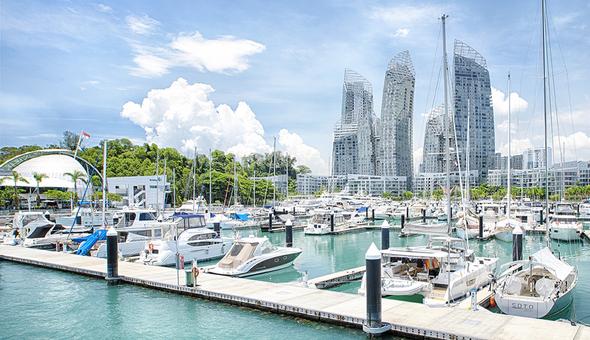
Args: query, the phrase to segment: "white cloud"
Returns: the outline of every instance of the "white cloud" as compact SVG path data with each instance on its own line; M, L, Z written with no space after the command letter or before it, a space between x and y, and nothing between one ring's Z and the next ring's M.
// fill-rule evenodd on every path
M410 26L426 22L431 22L441 15L442 11L441 7L428 5L417 6L397 5L399 6L381 7L374 8L371 14L371 18L376 19L388 24L396 26Z
M262 52L265 48L263 44L250 40L236 38L232 36L223 36L216 39L206 39L198 32L191 34L182 34L175 36L166 47L154 48L139 45L135 46L136 54L134 61L136 65L130 72L134 75L145 77L156 77L168 73L171 67L190 67L202 71L218 72L222 73L229 71L241 72L249 68L248 57Z
M567 136L553 137L553 158L556 163L561 160L560 147L563 154L563 158L565 161L570 160L590 160L590 137L584 132L579 131Z
M295 157L299 164L304 164L310 167L315 174L329 174L329 167L327 162L322 158L318 149L305 144L302 138L297 133L291 133L286 129L281 129L279 133L278 141L283 150L289 155Z
M125 19L128 26L131 31L137 34L144 35L151 34L160 24L160 22L146 15L141 16L129 15Z
M402 37L402 38L407 36L408 35L410 30L407 28L399 28L394 34L393 36L396 37Z
M492 86L491 90L494 113L500 115L508 115L508 96L503 92L493 87ZM515 92L511 92L510 97L510 104L511 112L514 113L526 110L528 107L528 102L517 93Z
M110 6L100 3L96 5L96 8L101 12L108 13L112 11L112 8Z
M223 104L217 106L208 96L215 90L209 85L200 83L190 84L183 78L179 78L167 88L150 90L140 104L130 101L123 105L121 116L130 120L144 129L147 142L174 147L189 155L197 148L201 152L206 152L210 149L218 149L228 152L234 153L240 157L256 152L264 153L272 151L272 147L268 145L264 137L264 128L250 107L244 102L240 102L235 109ZM298 159L299 163L308 165L315 171L326 171L327 163L321 159L319 151L303 143L302 137L282 129L279 135L279 143L285 151Z
M529 138L517 139L512 138L514 139L511 139L511 154L514 155L521 154L526 150L532 148L533 148L533 144ZM501 153L503 155L508 155L508 143L504 144L498 149L496 151Z

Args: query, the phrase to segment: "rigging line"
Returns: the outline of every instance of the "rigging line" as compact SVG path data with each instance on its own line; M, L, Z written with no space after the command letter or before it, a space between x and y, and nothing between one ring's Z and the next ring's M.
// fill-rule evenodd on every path
M426 107L425 106L424 110L426 113L428 111L428 107L427 105L429 100L428 100L430 93L433 80L435 67L437 63L438 59L438 51L439 45L437 40L437 44L436 44L434 57L432 65L431 74L429 83L428 90L426 93L425 103ZM442 27L441 29L439 25L439 30L437 36L440 41ZM440 69L439 72L438 77L440 77ZM436 87L435 89L435 94L436 92ZM434 98L433 101L434 103ZM432 105L431 108L432 110Z

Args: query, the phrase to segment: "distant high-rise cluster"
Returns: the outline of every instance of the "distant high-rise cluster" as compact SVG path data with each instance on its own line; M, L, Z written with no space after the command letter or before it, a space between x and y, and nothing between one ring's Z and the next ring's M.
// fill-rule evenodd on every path
M452 148L450 166L451 171L465 171L467 167L467 148L469 148L469 167L471 171L478 170L478 182L485 181L488 171L493 168L495 153L495 141L494 118L491 100L491 91L490 78L485 59L475 50L463 42L456 40L454 48L453 68L454 82L453 80L454 95L452 104L449 108L449 143ZM440 173L445 171L445 155L444 106L439 106L430 113L426 125L421 172L428 173Z
M411 183L411 177L413 172L412 157L412 123L415 80L415 73L408 50L395 56L390 62L385 74L381 113L380 120L375 115L373 109L373 100L372 87L369 81L357 73L349 69L345 70L341 120L337 123L334 133L332 168L332 175L346 175L350 174L392 176L404 176L408 179L407 183Z

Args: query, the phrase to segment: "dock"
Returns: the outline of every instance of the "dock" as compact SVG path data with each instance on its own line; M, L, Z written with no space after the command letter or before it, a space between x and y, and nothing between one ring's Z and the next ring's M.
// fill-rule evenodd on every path
M314 287L318 289L326 289L334 287L351 281L358 280L362 278L366 270L365 266L355 268L326 275L312 279L307 281L307 285L310 287Z
M121 282L143 286L272 312L300 317L316 321L334 323L360 328L366 317L366 304L365 297L357 295L303 287L292 284L282 284L238 278L234 278L203 273L198 276L198 287L194 288L185 286L184 274L177 280L177 270L173 268L150 266L135 263L119 262L119 277ZM585 326L553 321L532 319L492 313L487 311L471 311L466 308L430 308L422 304L386 299L382 299L382 321L391 324L394 333L406 336L447 339L533 339L537 340L552 339L590 339L590 329ZM106 259L2 245L0 249L0 259L90 276L102 279L106 276Z

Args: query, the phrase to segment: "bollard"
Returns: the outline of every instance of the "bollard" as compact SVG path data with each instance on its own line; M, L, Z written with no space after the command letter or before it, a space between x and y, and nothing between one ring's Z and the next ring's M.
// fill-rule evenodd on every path
M401 215L401 230L403 231L405 224L405 215Z
M268 218L269 216L268 223L268 227L269 225L268 231L271 232L272 230L272 224L273 224L272 220L273 216L272 217L272 212L269 212Z
M365 212L365 217L368 221L369 216L368 213L369 210L369 207L366 207Z
M295 216L296 212L295 206L293 206L292 211L293 216Z
M292 247L293 243L293 225L290 219L288 219L285 224L286 236L286 247Z
M513 261L519 261L523 259L523 233L519 225L516 225L513 230L512 232L513 246L512 253L513 253L512 257Z
M367 315L365 323L363 323L363 331L372 335L381 334L391 329L391 325L382 323L381 318L382 312L381 299L382 301L381 293L381 254L373 242L365 254L366 267L366 271L365 275L366 279L366 311Z
M410 217L409 210L409 206L406 206L406 218L408 221Z
M424 207L421 212L422 214L422 222L425 223L426 221L426 210Z
M221 237L221 229L220 222L214 222L213 226L215 227L213 228L216 234L216 237L219 238Z
M540 224L544 224L544 218L543 214L544 216L543 211L545 210L541 209L540 211L540 215L539 222Z
M479 229L479 238L482 239L483 239L483 228L484 230L483 216L481 213L478 217Z
M371 217L372 221L375 221L375 209L372 209L371 212Z
M119 280L118 273L118 247L117 240L118 236L116 231L112 226L107 232L106 236L107 240L106 242L107 246L107 275L106 279L108 283L115 283Z
M390 226L387 220L385 220L381 226L381 233L382 249L384 250L389 249L390 243Z
M330 216L330 229L332 233L334 232L335 228L335 219L334 212L332 212Z

